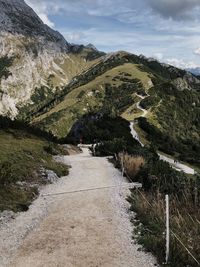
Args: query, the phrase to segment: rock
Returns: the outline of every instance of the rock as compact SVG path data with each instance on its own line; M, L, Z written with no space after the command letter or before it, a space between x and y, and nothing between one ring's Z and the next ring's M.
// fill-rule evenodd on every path
M5 56L12 59L11 66L8 66L10 75L7 77L2 77L0 80L0 114L8 115L12 118L16 117L18 113L18 108L28 103L31 103L30 98L34 94L35 90L43 85L47 85L49 74L58 72L59 67L54 61L58 59L63 60L70 49L70 46L61 34L53 30L43 23L41 19L37 15L23 0L0 0L0 58ZM66 74L65 80L62 76L62 83L68 83L69 80Z
M40 172L45 181L49 183L55 183L59 178L56 173L51 170L47 170L47 169L42 168L41 167Z
M0 213L0 225L3 224L4 224L10 221L10 220L15 218L16 216L16 215L13 211L7 210L6 210Z

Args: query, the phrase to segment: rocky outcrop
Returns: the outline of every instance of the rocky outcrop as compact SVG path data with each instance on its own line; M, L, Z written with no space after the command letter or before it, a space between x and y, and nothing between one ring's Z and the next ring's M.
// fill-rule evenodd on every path
M17 115L18 111L17 107L23 105L29 101L36 88L42 85L47 85L47 79L51 73L55 74L59 71L61 76L58 82L67 83L69 79L62 72L55 62L57 58L65 58L70 49L70 45L66 41L62 35L46 26L32 9L22 0L0 0L0 57L6 56L13 59L11 66L9 68L10 75L7 77L2 77L0 83L0 114L6 114L13 118Z
M200 87L200 80L195 77L195 76L190 73L186 73L182 78L180 77L174 80L173 83L176 87L177 89L181 91L184 90L192 90L194 88Z
M65 85L76 75L86 68L89 63L86 62L85 58L74 54L75 48L81 52L85 47L76 46L68 43L61 34L45 25L33 10L22 0L0 0L0 59L5 56L12 59L12 64L8 67L9 71L9 75L0 78L0 114L7 115L13 118L18 115L18 109L31 102L31 96L43 86L49 87L53 92L56 87L62 88Z
M68 51L70 46L69 45L64 38L59 32L53 30L42 22L42 21L32 9L22 0L0 0L0 31L10 33L14 35L19 34L30 37L43 37L47 41L52 43L56 43L56 47L62 51Z

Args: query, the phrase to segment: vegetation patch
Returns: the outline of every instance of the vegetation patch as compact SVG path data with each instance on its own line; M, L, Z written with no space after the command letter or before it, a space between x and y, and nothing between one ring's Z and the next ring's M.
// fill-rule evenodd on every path
M200 162L200 138L199 134L200 130L200 96L198 92L194 90L186 90L180 91L173 85L168 83L153 87L150 91L151 96L142 101L141 105L146 108L151 106L151 116L145 118L139 118L138 122L141 129L145 131L149 140L158 146L159 150L175 156L181 160L199 166ZM153 115L156 120L151 120Z
M0 59L0 79L3 78L7 79L9 75L11 75L10 71L7 69L12 65L13 59L14 58L9 58L6 56L2 57Z
M179 238L196 258L199 262L200 248L197 244L199 239L199 227L200 215L199 211L200 199L200 175L191 176L175 170L166 162L160 160L156 152L157 148L152 144L142 147L134 140L130 134L129 124L124 120L124 126L122 118L114 117L115 123L112 118L102 118L102 117L85 124L86 133L95 132L95 136L98 136L97 144L92 150L96 156L114 156L111 160L117 168L123 168L126 176L133 182L140 182L143 186L143 190L133 190L129 199L131 205L131 209L136 213L136 217L132 218L134 225L134 238L143 246L145 250L149 251L156 255L160 264L165 263L165 203L164 198L165 194L169 194L170 200L170 225L171 229L170 254L170 260L168 266L173 267L192 266L197 266L194 260L178 240ZM94 136L91 136L88 141L94 140ZM116 129L111 127L111 125L117 125ZM122 128L118 131L119 124ZM121 138L119 132L122 134Z
M55 144L40 138L23 130L19 130L8 128L0 131L0 206L0 211L7 209L15 211L19 211L27 209L31 202L38 195L38 189L40 185L48 183L48 180L42 174L41 169L52 170L60 177L68 174L68 166L55 162L52 157L52 154L56 154L62 152L62 150L59 146Z

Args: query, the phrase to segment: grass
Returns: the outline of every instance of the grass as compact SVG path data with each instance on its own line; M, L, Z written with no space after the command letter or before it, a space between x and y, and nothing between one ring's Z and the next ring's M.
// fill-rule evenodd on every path
M123 154L124 153L120 153L119 156L120 161L123 162L123 165L125 173L133 182L140 169L144 166L145 162L144 158L140 156L132 156L127 153Z
M136 124L135 123L134 128L138 135L140 140L142 143L142 144L147 145L151 144L150 143L147 139L146 137L146 133L140 128L138 124Z
M34 122L37 122L49 116L53 113L67 108L72 106L78 102L78 96L82 91L86 93L85 94L89 93L94 90L94 89L100 91L103 95L104 93L104 89L105 83L118 86L122 84L123 82L119 80L113 81L113 78L123 72L127 72L127 73L131 74L131 78L136 78L140 80L141 80L142 84L146 86L147 86L148 82L150 79L147 73L140 71L137 67L137 65L136 65L128 63L121 66L116 67L95 78L95 79L85 85L79 87L74 89L73 91L66 95L65 99L60 103L53 108L48 112L41 116L35 119Z
M194 259L190 256L186 250L175 237L172 233L175 233L182 242L190 251L198 261L200 261L199 230L199 226L200 214L197 207L193 206L189 200L184 203L179 201L176 198L170 197L170 230L173 231L170 235L170 251L169 264L166 266L175 267L189 266L193 267L198 266ZM134 191L129 199L131 206L131 210L136 211L136 220L142 222L135 229L135 236L138 242L145 247L146 250L154 253L157 257L161 265L165 260L165 205L164 196L158 193L157 194L153 194L145 192ZM132 221L136 225L136 221Z
M88 61L85 60L85 57L87 57L87 51L83 51L80 53L75 53L77 54L69 53L68 55L61 58L59 58L55 59L55 62L61 70L57 69L55 73L56 74L51 80L52 85L55 87L59 85L65 81L67 79L69 81L74 77L78 75L82 72L85 71L92 66L92 65L97 63L99 59ZM64 86L66 82L63 83Z
M137 118L141 116L143 113L142 111L138 109L136 103L137 105L137 102L141 99L136 95L134 94L133 96L134 104L128 107L128 109L127 109L121 114L122 118L123 118L129 121L133 121Z
M50 152L47 153L50 143L45 140L40 139L23 131L9 129L6 131L0 130L0 162L1 166L4 166L4 173L0 172L1 178L3 174L8 181L4 183L1 183L0 192L0 210L9 209L16 211L21 210L28 207L31 202L37 195L39 185L47 183L42 176L40 170L42 167L53 171L60 177L68 174L68 167L60 163L54 161ZM54 148L54 153L62 153L61 147L51 144Z
M66 136L76 121L83 116L91 112L98 112L102 109L105 104L106 91L106 85L110 84L109 85L113 88L121 88L123 90L123 85L127 86L135 86L135 89L130 89L137 91L143 87L148 88L151 80L149 74L140 70L138 65L130 63L126 63L124 64L110 69L104 73L98 76L98 75L92 80L86 84L78 87L69 92L60 103L58 103L51 109L45 113L33 119L33 123L41 126L46 130L50 131L57 136L62 138ZM136 101L136 97L133 95L130 97L133 98L132 102L127 106L129 106ZM125 109L127 109L125 103L124 105ZM113 95L116 98L112 100L114 101L117 97ZM125 113L123 111L121 114ZM122 90L121 94L123 94Z
M176 154L180 160L188 162L192 165L196 165L198 169L200 160L199 155L199 140L200 142L199 133L200 129L199 118L199 103L200 99L199 92L195 90L185 90L179 91L175 86L170 83L164 83L166 84L156 86L150 90L150 94L156 99L156 103L153 99L151 109L147 116L147 120L150 127L154 128L154 132L148 132L148 139L153 141L159 145L159 149L167 153ZM156 136L155 132L157 132L160 136ZM144 104L148 104L144 102Z

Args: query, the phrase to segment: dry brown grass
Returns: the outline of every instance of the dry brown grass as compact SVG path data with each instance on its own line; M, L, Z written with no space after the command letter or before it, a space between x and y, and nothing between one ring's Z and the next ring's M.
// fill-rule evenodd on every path
M200 234L200 213L198 207L194 207L191 203L184 203L184 204L174 197L170 195L170 228L171 232L170 253L170 266L174 267L191 266L197 266L195 261L188 253L185 247L189 249L196 259L200 262L200 244L199 240ZM162 251L164 251L165 237L163 234L165 230L165 200L164 196L158 192L153 194L138 190L139 191L134 191L130 199L130 203L132 203L132 208L137 214L137 218L142 222L143 226L142 235L138 237L140 242L149 250L155 253L161 261L163 260ZM173 232L180 239L184 246L174 237ZM140 228L137 230L141 232Z
M134 179L141 168L143 165L144 167L145 162L144 158L140 156L132 156L126 153L125 154L121 153L120 152L119 157L120 161L123 166L125 174L132 180L134 180Z

